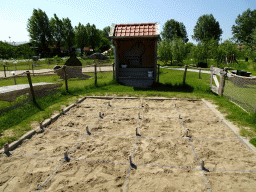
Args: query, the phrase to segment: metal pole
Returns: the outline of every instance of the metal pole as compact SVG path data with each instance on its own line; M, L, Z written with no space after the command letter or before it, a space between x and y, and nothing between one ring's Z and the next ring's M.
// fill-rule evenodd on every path
M31 79L30 72L28 71L26 71L28 80L29 82L31 92L34 104L35 103L36 103L35 95L34 92Z
M201 79L201 66L199 69L199 79Z

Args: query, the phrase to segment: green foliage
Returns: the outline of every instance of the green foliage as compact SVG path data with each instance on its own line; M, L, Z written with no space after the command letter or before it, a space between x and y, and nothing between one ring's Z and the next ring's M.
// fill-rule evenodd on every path
M96 27L93 23L93 25L90 25L89 22L86 26L86 28L89 38L89 43L93 50L95 50L96 47L100 47L101 43L101 35L99 29L96 29Z
M101 39L99 50L99 52L103 53L101 52L103 52L110 49L111 45L111 43L107 38L103 37Z
M83 48L87 46L88 46L89 42L89 35L87 31L86 27L79 22L78 26L75 26L75 42L77 47L81 49L81 51L80 55L83 54ZM86 24L89 25L89 24L90 23Z
M216 21L212 14L209 15L207 14L199 17L195 27L194 28L194 35L191 37L197 41L202 41L207 40L207 41L212 38L215 40L219 41L221 36L223 32L222 29L221 29L218 21Z
M31 39L31 41L34 47L39 47L39 52L42 53L42 51L48 51L48 46L52 44L52 37L50 23L48 18L45 12L44 12L40 9L36 10L35 8L33 11L33 15L28 19L27 30Z
M171 19L166 22L163 28L163 32L161 34L164 40L165 39L174 40L176 38L182 38L185 44L186 43L188 42L187 32L186 31L185 25L181 22L176 21L173 19Z
M177 62L177 65L180 65L183 61L186 56L186 50L184 41L180 38L175 38L173 42L173 47L172 45L174 58Z
M63 32L64 30L64 43L66 47L66 49L67 47L69 51L74 44L75 46L75 33L74 29L71 24L71 20L70 22L69 18L64 18L62 22L63 22L64 27Z
M54 14L54 18L51 18L50 23L51 30L52 36L53 41L55 45L58 50L58 54L60 54L60 50L61 46L63 46L64 42L62 45L62 40L63 40L65 35L64 32L64 26L62 20L59 19L56 14Z
M233 25L232 28L232 33L237 42L242 43L250 43L254 40L253 39L251 35L256 25L256 10L252 10L251 12L250 8L248 9L242 13L242 15L239 14L236 19L235 21L236 25ZM253 42L256 43L256 41Z
M253 138L252 140L251 138L249 142L256 147L256 138Z
M171 64L172 64L173 54L173 47L172 49L173 44L171 43L169 39L165 39L167 40L162 40L159 44L158 49L158 53L162 60L164 61L165 65L167 64L168 60L171 60Z

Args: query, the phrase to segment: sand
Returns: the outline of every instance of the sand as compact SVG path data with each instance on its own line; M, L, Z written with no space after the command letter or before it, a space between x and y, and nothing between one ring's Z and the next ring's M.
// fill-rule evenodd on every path
M242 143L240 139L223 123L222 119L218 116L201 101L173 100L121 99L112 99L114 100L88 98L61 116L41 133L39 132L25 141L13 151L9 157L5 154L0 154L0 191L35 191L40 187L40 191L118 191L139 191L143 192L158 191L210 191L254 191L256 186L256 158L254 153ZM69 154L69 161L64 161L64 154L67 150ZM201 170L200 163L205 160L205 170ZM185 134L185 129L189 129L189 138ZM105 115L99 118L99 112ZM131 154L132 162L131 166L129 156ZM136 127L138 132L136 137ZM87 125L89 130L87 134Z

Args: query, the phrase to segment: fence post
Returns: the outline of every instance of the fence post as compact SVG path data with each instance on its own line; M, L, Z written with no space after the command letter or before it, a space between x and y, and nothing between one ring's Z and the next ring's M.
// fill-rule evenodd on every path
M115 63L112 64L113 68L113 80L115 80Z
M199 79L201 79L201 67L199 67Z
M186 75L187 71L187 65L185 65L184 75L183 80L183 86L185 86Z
M34 77L34 67L33 66L35 62L33 62L32 67L32 71Z
M66 90L68 93L68 85L67 80L66 67L64 64L63 66L62 69L63 67L65 81Z
M157 79L157 83L159 83L160 70L160 64L157 64L158 68L158 73L157 71L158 74Z
M255 104L255 108L254 112L256 113L256 102Z
M97 66L96 62L94 66L95 68L95 86L97 86Z
M31 79L30 72L28 71L26 71L28 80L29 82L31 92L34 104L35 103L36 105L36 100L33 88Z
M4 72L6 78L6 72L5 65L3 65L4 69Z
M222 71L220 73L220 81L218 93L220 96L223 96L224 88L225 84L225 80L226 72Z
M211 70L210 81L210 87L212 87L213 79L213 65L211 65L210 72Z

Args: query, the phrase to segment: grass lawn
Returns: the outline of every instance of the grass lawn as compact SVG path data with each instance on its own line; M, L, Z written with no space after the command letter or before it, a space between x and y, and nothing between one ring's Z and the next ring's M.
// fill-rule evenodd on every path
M0 71L4 71L4 69L3 65L6 65L5 71L26 70L31 70L32 68L33 61L27 61L25 62L20 62L16 64L16 68L15 65L15 64L11 62L6 64L7 63L0 62ZM67 60L67 59L60 60L62 61L50 61L50 65L47 60L46 62L45 60L37 61L34 67L35 71L37 69L53 69L53 67L57 65L57 64L61 66L64 65ZM94 63L92 62L96 61L94 62L101 65L109 65L113 63L114 63L114 59L109 59L100 61L95 59L83 59L79 58L83 66L93 65Z
M7 142L10 142L17 139L26 132L31 129L32 122L40 122L47 118L49 118L54 111L60 111L63 107L75 102L77 99L87 95L100 95L131 96L141 97L145 96L149 97L160 96L171 98L188 98L199 99L204 98L219 106L219 109L222 113L227 114L226 118L231 120L241 128L243 136L247 136L251 138L256 137L256 114L249 114L247 113L224 97L221 97L212 93L209 86L210 82L210 74L201 74L202 79L198 79L198 73L190 72L187 73L186 85L183 87L183 71L164 69L160 69L160 83L155 85L150 88L137 88L120 85L113 81L113 76L112 72L98 73L98 87L94 86L94 79L80 80L76 79L68 80L69 93L66 93L65 89L65 85L63 81L58 81L59 77L55 75L50 76L32 77L32 83L43 82L63 83L59 93L53 95L40 98L37 98L37 102L40 108L31 102L20 107L0 114L0 146ZM13 79L2 79L0 82L0 86L13 85ZM17 83L20 84L27 83L27 77L21 77L17 79ZM10 106L11 104L7 102L0 102L0 109ZM243 127L250 127L244 131ZM92 73L87 75L93 76Z

